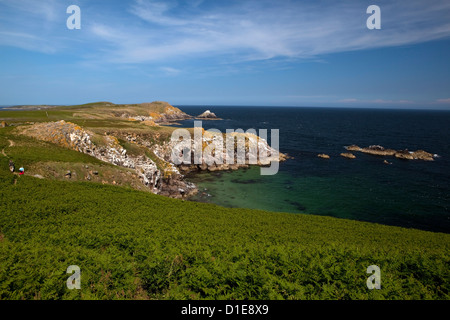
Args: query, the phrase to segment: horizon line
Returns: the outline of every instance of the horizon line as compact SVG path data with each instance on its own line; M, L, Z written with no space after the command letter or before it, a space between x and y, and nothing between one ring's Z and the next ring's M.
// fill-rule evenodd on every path
M258 108L310 108L333 109L348 109L381 110L402 110L409 111L413 110L434 111L450 111L450 107L431 107L393 106L344 106L320 105L316 106L310 105L267 105L245 104L173 104L166 102L175 107L207 107L211 108L218 107L216 108L233 107ZM43 106L56 107L66 107L97 103L103 103L107 102L116 105L128 105L144 103L150 103L164 100L155 100L150 102L128 103L116 103L109 101L98 101L74 104L16 104L0 105L0 109L9 108L28 106L33 107Z

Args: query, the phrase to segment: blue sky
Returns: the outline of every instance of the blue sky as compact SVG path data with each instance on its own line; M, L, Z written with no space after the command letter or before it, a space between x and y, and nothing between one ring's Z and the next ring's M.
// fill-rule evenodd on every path
M103 0L0 0L0 105L35 104L76 104L97 101L110 101L116 103L135 103L163 100L175 105L251 105L439 108L450 109L450 0L369 1L359 0L334 1L320 0L294 1L198 0L174 1L133 0L125 1ZM367 7L376 3L381 9L381 30L370 30L366 27ZM70 16L65 9L73 3L81 8L81 30L69 30L65 23Z

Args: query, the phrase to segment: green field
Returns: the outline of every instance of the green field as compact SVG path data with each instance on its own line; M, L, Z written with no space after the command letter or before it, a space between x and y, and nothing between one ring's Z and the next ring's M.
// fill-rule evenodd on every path
M122 186L115 186L89 181L65 181L14 175L8 171L8 158L14 158L16 165L32 166L43 161L59 165L103 166L112 172L113 166L101 163L95 158L48 143L16 135L13 127L0 128L0 197L0 299L305 299L449 299L450 277L450 235L312 215L279 213L245 209L232 209L206 204L168 198ZM72 264L81 268L81 289L69 290L65 283L69 275L65 271ZM381 289L368 290L366 281L369 276L365 271L372 264L381 268Z

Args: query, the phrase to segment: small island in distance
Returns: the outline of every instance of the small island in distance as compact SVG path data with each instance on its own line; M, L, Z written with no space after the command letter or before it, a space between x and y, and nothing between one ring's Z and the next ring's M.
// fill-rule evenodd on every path
M206 111L196 117L196 119L205 120L223 120L218 117L217 117L215 113L211 112L210 110L206 110Z

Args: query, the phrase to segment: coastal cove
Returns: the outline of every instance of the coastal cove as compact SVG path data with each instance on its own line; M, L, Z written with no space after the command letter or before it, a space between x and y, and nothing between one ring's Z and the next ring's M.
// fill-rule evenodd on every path
M187 175L187 180L197 185L199 192L191 200L218 204L227 207L240 207L282 212L315 214L446 233L450 233L450 148L448 144L450 137L450 111L310 108L268 107L236 107L176 106L188 114L199 114L208 108L223 120L217 121L202 121L203 129L215 128L224 131L228 129L280 129L280 151L294 157L280 164L279 173L273 176L260 176L258 166L231 172L204 172ZM345 147L354 144L364 146L379 145L400 150L425 150L437 155L434 161L406 160L393 157L384 157L356 152L354 160L345 158L339 155L346 151ZM178 127L193 127L193 120L183 120ZM323 152L331 157L325 160L317 156Z

